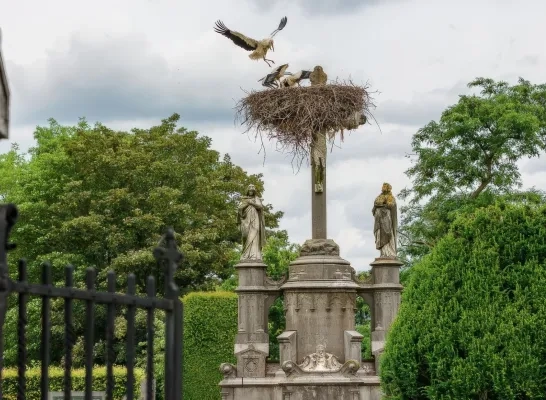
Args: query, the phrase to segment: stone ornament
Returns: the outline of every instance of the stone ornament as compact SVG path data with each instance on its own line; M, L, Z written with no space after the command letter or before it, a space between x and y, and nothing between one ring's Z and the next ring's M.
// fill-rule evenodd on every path
M220 371L224 377L224 379L235 378L237 377L236 370L237 372L236 366L230 363L222 363L220 366Z
M255 185L249 185L245 196L242 196L238 207L237 222L242 233L243 245L241 260L262 260L262 249L265 244L265 225L263 199L258 196Z
M298 366L304 371L332 371L330 372L341 370L342 365L334 354L326 353L324 345L318 345L316 348L316 352L309 355L305 357L303 363Z
M374 218L374 235L377 250L380 250L380 258L396 258L397 250L397 208L395 199L392 193L392 186L385 182L382 187L382 193L376 197L372 211Z

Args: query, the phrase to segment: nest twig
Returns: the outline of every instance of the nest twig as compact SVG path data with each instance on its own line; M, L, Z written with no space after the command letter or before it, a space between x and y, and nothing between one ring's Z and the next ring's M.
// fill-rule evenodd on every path
M331 134L338 131L354 129L358 126L347 126L347 120L351 118L358 112L362 112L367 119L373 118L370 109L375 107L369 94L367 86L359 86L349 82L336 81L328 85L267 89L258 91L244 92L248 94L236 104L236 120L247 126L246 133L254 129L256 138L260 137L263 146L263 136L270 140L275 139L280 150L289 152L301 161L308 157L313 135L319 132L325 132Z

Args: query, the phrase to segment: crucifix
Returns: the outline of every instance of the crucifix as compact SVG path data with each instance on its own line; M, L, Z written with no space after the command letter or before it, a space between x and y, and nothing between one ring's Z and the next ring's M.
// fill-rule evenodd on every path
M326 190L326 155L327 151L326 132L319 132L314 135L310 148L311 160L312 205L312 239L327 239L327 223Z

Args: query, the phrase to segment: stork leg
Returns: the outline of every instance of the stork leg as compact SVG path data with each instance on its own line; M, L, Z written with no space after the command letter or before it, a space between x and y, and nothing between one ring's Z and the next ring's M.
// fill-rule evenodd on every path
M271 66L270 62L274 64L275 62L273 60L267 59L265 57L264 55L263 59L268 65L270 68Z

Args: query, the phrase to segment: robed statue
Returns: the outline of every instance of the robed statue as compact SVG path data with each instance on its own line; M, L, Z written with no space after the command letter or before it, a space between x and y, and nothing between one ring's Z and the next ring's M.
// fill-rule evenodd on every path
M265 223L262 200L258 195L255 186L251 184L247 188L246 196L242 196L238 207L237 222L242 233L243 245L241 260L262 260L262 249L265 244Z
M372 211L374 218L374 233L376 249L380 250L380 257L395 258L397 253L396 249L397 247L397 208L395 199L392 193L392 188L390 184L384 183L382 187L382 193L375 199Z

